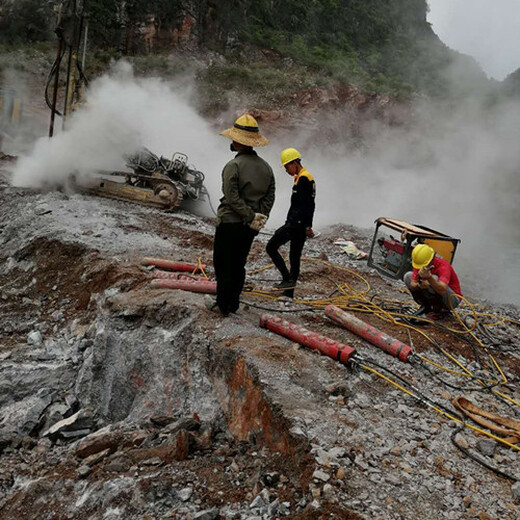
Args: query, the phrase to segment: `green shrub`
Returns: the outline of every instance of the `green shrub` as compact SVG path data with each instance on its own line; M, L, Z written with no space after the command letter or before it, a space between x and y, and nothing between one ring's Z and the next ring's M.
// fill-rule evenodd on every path
M4 43L16 44L49 40L52 38L54 25L53 18L52 1L32 0L18 0L4 4L0 20L0 40Z

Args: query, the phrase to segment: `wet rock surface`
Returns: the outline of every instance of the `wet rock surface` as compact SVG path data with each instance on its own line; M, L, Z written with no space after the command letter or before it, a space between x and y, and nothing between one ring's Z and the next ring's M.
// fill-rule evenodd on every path
M132 204L58 192L41 193L11 188L4 181L0 186L0 517L8 519L265 519L278 518L415 519L518 518L519 496L518 484L489 470L455 447L452 440L493 467L520 478L519 452L460 426L358 364L349 368L258 327L262 313L276 314L356 348L361 356L393 372L432 400L452 410L451 400L460 394L496 414L518 419L520 366L518 362L519 328L507 323L498 326L487 353L448 331L429 326L422 329L436 338L439 348L414 331L414 351L428 357L433 364L400 362L325 319L322 311L294 302L244 295L240 312L225 319L204 307L203 295L149 288L152 272L140 267L141 256L155 256L211 265L213 221L186 213L170 214ZM306 244L303 270L297 298L328 299L339 280L362 290L361 274L376 295L410 303L399 282L383 279L363 262L349 259L333 241L342 236L368 251L371 232L337 225ZM491 352L508 381L495 389L508 397L506 401L459 374L466 369L488 380L496 376L487 356ZM264 250L268 235L260 235L253 247L248 267L254 272L268 264ZM249 273L248 287L267 291L279 278L269 270ZM405 329L359 312L359 316L407 343L411 340ZM518 311L510 306L486 310L518 319ZM451 371L436 370L434 363Z

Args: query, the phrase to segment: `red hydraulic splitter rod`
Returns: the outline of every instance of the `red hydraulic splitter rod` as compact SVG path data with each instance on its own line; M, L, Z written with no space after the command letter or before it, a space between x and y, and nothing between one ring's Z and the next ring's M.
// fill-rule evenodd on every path
M200 281L202 280L184 279L155 279L151 281L150 286L156 288L176 289L185 291L212 294L216 294L217 286L217 282L208 280Z
M356 354L356 350L349 346L336 341L308 330L296 324L292 323L277 316L273 316L265 313L260 320L260 326L287 338L302 345L317 351L345 364Z
M206 269L205 263L200 265L174 261L169 260L160 258L145 257L142 261L142 265L148 266L152 265L160 268L172 271L199 272Z
M328 305L324 311L327 317L376 346L404 362L407 362L408 358L412 353L411 347L392 337L365 322L333 305Z

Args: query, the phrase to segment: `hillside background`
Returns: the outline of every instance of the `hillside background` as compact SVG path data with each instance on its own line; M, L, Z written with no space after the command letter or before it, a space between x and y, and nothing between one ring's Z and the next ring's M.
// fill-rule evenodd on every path
M137 70L144 73L154 70L165 76L194 71L200 91L203 108L216 113L229 107L229 98L247 96L259 108L272 108L291 104L291 93L314 87L339 89L341 85L351 85L369 94L385 94L406 99L416 94L439 98L466 96L475 92L515 94L520 90L518 70L502 84L489 80L475 60L450 49L440 41L427 21L428 3L424 0L350 0L234 0L209 1L177 0L87 0L82 3L89 18L88 73L95 75L105 70L111 59L125 56L133 59ZM57 2L53 0L0 0L0 41L4 53L20 48L36 50L52 57Z

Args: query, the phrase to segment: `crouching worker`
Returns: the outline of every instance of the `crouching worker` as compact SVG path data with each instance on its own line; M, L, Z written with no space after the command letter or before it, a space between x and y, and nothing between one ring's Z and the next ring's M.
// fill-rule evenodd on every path
M281 152L281 162L288 174L294 178L290 207L285 224L276 230L266 247L266 251L281 274L283 279L276 287L284 290L284 295L293 298L294 290L300 271L301 256L306 239L314 236L312 224L315 207L315 182L311 174L302 166L300 153L295 148L287 148ZM290 241L290 250L289 255L290 271L287 267L283 258L278 251L281 246Z
M462 296L459 280L452 266L448 261L436 256L434 249L425 244L419 244L412 250L412 261L413 271L405 274L404 281L413 298L421 306L415 315L420 316L424 315L431 320L438 320L449 315L451 309L455 309L459 304L461 300L458 296Z

